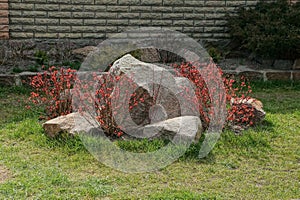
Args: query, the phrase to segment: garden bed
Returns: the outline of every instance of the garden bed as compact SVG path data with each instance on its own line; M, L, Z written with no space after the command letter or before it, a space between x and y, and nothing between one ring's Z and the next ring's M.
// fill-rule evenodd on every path
M299 137L300 129L299 125L300 117L300 83L284 82L276 82L253 82L253 96L261 100L267 113L266 119L263 124L244 132L240 137L229 131L224 132L213 150L206 159L198 160L199 145L192 145L183 157L171 165L157 172L137 174L127 174L116 171L101 164L91 155L86 151L81 141L77 137L66 141L62 138L50 139L45 136L38 119L39 115L38 109L30 110L25 108L30 91L23 88L0 88L0 105L1 113L7 113L0 116L1 125L0 130L0 158L1 166L10 171L11 177L0 184L0 199L6 199L11 198L76 199L202 199L299 199L299 168L300 160ZM159 141L150 142L144 141L132 141L128 142L120 141L118 145L125 150L136 152L142 152L153 151L163 144Z

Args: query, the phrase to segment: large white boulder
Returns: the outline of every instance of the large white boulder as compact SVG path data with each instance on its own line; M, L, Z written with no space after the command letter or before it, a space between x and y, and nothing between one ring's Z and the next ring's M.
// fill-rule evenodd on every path
M46 121L43 125L45 132L49 137L55 137L62 133L66 133L70 135L75 135L81 132L83 132L87 133L93 128L98 126L95 120L93 119L88 115L84 115L84 113L75 112L67 115L62 116Z
M199 140L203 131L201 120L200 121L199 117L193 116L182 116L155 123L148 125L146 125L143 129L143 137L148 138L162 138L172 140L176 143L180 142L179 140L183 141L188 142L188 141L199 142Z
M129 54L128 54L114 62L109 71L113 76L121 76L120 83L119 82L120 87L117 91L119 96L113 99L117 99L114 105L118 105L118 106L122 108L117 110L119 114L119 121L123 122L127 120L121 118L123 113L127 118L130 113L132 121L138 125L144 125L155 122L160 118L165 119L169 119L181 116L197 116L197 109L192 109L182 106L182 102L185 102L187 98L180 95L184 87L193 90L193 86L187 78L181 77L176 77L170 67L166 66L164 67L149 63L146 63L138 60ZM136 93L136 99L145 98L144 102L138 101L138 105L133 106L128 115L128 109L129 95L134 92ZM162 106L164 110L161 110L163 115L155 118L151 121L150 111L152 106L156 106L157 105ZM134 89L130 90L130 83L128 83L128 78L135 84ZM122 79L122 77L127 77L127 79ZM116 94L114 90L112 95ZM123 106L119 106L119 105L123 104Z

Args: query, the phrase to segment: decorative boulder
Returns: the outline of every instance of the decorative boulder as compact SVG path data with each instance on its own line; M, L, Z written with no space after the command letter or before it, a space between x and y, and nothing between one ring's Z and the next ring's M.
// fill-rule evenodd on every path
M162 105L158 104L157 105L151 106L149 110L149 115L151 123L155 123L166 120L168 116L166 112L164 107Z
M89 132L92 128L97 126L96 122L93 119L89 120L90 117L87 114L86 116L83 114L78 112L74 112L67 115L57 117L46 122L43 125L45 132L49 137L55 137L61 134L62 133L66 133L70 135L75 135L81 132L81 131L85 132Z
M253 124L252 125L255 125L261 123L264 119L266 115L266 113L263 109L263 105L262 102L257 99L253 98L248 98L250 99L241 99L239 100L231 99L231 105L234 105L238 107L239 108L245 107L245 105L248 109L252 109L254 110L252 120ZM247 124L242 124L244 123L234 121L231 127L234 131L238 133L246 129L251 125Z
M155 123L148 125L146 125L143 129L143 137L150 138L161 138L178 141L179 140L186 141L184 142L192 141L196 143L200 141L199 140L203 131L201 120L200 121L199 117L193 116L182 116Z
M151 123L151 116L149 116L149 111L152 106L159 105L164 108L164 117L161 119L169 119L181 116L198 116L194 109L186 109L185 107L181 107L180 102L186 101L179 94L182 90L183 87L193 89L188 79L181 77L175 77L170 68L166 68L153 64L140 61L128 54L114 62L109 71L113 76L120 76L122 82L122 77L126 76L130 78L135 85L131 91L126 91L130 86L127 80L119 85L123 85L117 90L118 92L120 101L115 104L118 105L124 104L118 112L121 113L127 113L128 109L126 105L129 101L128 93L132 94L134 91L136 99L146 99L142 102L139 102L129 111L131 118L136 125L146 125L157 121L159 117L154 119L154 117ZM119 119L119 121L125 122L127 119ZM114 95L116 88L112 94Z

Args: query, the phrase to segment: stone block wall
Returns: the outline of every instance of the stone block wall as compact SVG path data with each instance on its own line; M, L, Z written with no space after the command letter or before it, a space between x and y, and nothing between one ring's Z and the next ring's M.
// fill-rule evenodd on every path
M258 0L0 0L0 32L1 38L22 39L55 39L60 38L83 39L104 39L115 33L121 32L128 29L147 26L165 27L182 32L198 40L202 39L209 40L216 40L228 38L225 25L226 21L225 18L226 13L233 13L239 6L252 6L256 4ZM8 24L8 11L9 13L9 27Z
M8 0L0 0L0 39L8 39L9 37L9 31L8 27L9 21L8 15L9 17L8 4Z

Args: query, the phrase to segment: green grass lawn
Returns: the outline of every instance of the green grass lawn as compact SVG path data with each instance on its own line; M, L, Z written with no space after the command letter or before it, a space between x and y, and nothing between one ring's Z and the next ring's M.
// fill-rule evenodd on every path
M199 160L197 156L200 144L191 146L185 156L166 168L155 172L134 174L123 173L107 167L97 161L84 147L78 137L67 141L61 139L53 140L47 138L44 134L39 121L39 113L27 110L25 106L29 91L23 88L0 88L0 199L300 199L300 84L275 82L277 83L255 83L253 96L262 100L267 116L263 124L238 136L228 131L223 133L216 146L207 158ZM123 142L119 145L129 150L140 149L153 149L162 142Z

